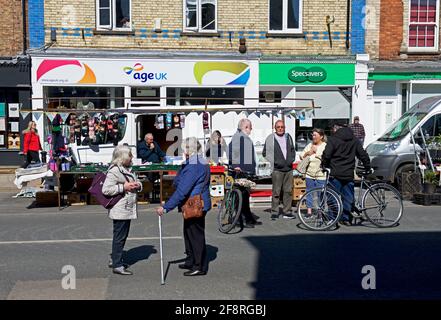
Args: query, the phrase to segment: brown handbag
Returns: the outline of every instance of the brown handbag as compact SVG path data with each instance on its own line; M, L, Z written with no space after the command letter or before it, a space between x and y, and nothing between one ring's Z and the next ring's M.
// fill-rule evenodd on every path
M204 202L201 195L199 194L188 198L184 205L182 207L182 211L183 217L185 220L195 218L199 218L204 216L203 212Z

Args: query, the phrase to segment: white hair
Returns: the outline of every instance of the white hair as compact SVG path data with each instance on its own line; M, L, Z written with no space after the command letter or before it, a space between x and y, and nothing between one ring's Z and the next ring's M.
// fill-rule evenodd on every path
M184 152L189 155L191 156L195 154L200 153L202 149L202 147L200 143L196 137L188 137L183 141L181 146Z
M114 149L112 157L112 161L111 163L115 165L123 166L131 157L132 156L130 147L125 145L119 145Z
M144 138L146 141L147 137L149 137L153 138L153 134L151 133L147 133Z
M240 120L238 124L238 129L244 130L243 129L246 125L247 124L251 124L251 121L249 119L245 118L244 118Z

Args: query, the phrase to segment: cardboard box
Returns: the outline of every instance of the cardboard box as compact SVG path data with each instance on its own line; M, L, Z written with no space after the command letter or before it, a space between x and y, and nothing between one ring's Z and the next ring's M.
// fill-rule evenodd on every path
M224 198L225 197L212 197L211 199L212 209L219 208Z
M305 194L306 190L307 189L294 189L293 192L293 200L298 200Z
M215 175L211 175L210 180L210 184L213 185L224 185L225 181L225 176L222 174L217 174Z
M36 204L39 206L58 206L58 192L52 191L41 191L36 193Z
M71 193L67 195L67 203L70 205L86 205L88 201L88 193Z
M306 188L306 179L304 178L295 177L293 183L293 187L294 189L301 188Z
M214 185L210 186L210 196L213 197L224 197L224 185Z

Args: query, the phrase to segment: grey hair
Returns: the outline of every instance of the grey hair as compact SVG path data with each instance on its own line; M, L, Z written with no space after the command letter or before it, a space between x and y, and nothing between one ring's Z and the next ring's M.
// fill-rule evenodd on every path
M145 139L147 139L148 136L151 136L153 139L153 134L151 133L147 133L144 138Z
M131 154L131 150L129 146L123 145L119 145L114 149L112 157L112 161L111 163L115 165L123 166L126 161L130 159Z
M241 130L245 127L246 124L251 124L251 121L250 120L246 118L242 118L239 122L238 125L238 129L242 129Z
M189 137L185 139L184 139L181 146L184 152L189 155L191 156L195 154L200 153L202 149L202 147L200 143L196 137Z

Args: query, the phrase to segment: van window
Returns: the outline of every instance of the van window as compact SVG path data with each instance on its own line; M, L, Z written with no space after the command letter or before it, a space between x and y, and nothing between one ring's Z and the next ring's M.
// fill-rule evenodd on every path
M439 115L436 115L436 119L435 130L434 135L437 136L441 135L441 114L437 114Z
M409 130L414 128L416 124L418 124L426 115L426 113L405 113L396 123L392 125L392 127L387 130L385 134L378 139L380 141L394 141L399 140L406 136L409 132Z
M435 116L430 117L422 126L421 128L424 135L426 139L434 136L435 124L435 117L437 116L433 115Z

